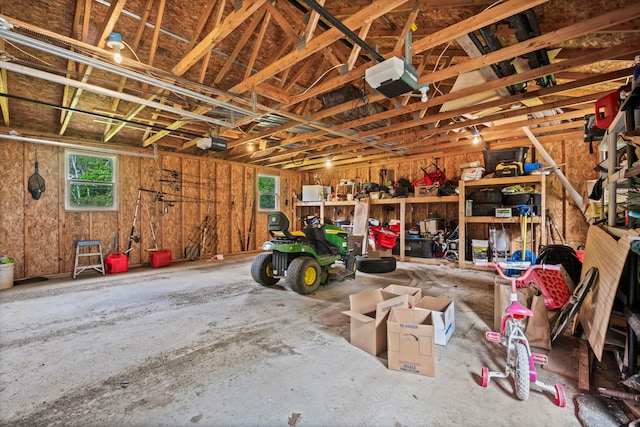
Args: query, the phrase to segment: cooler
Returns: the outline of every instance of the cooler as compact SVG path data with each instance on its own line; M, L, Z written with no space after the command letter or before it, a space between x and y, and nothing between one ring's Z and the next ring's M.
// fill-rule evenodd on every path
M167 249L163 249L157 251L151 252L150 257L150 266L155 268L160 267L171 266L171 251Z
M105 267L105 272L108 274L113 274L120 273L128 271L128 257L120 252L113 252L106 257L104 261Z

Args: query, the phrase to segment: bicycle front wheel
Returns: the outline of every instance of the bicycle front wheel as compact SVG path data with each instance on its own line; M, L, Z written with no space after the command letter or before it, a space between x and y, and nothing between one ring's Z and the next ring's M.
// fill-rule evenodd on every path
M526 346L522 343L516 343L513 350L515 354L515 364L514 368L515 374L515 381L514 383L516 395L519 400L527 400L529 396L530 384L529 360Z

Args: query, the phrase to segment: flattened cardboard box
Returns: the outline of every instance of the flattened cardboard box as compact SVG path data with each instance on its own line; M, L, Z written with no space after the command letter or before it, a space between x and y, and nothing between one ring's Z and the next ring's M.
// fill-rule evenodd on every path
M387 348L388 368L390 369L430 376L435 376L435 360L434 329L432 312L428 310L421 310L393 307L387 322L387 330L388 344Z
M342 313L350 316L350 340L351 344L375 356L386 351L387 341L387 320L389 312L392 307L401 307L408 308L409 295L397 295L386 292L381 289L375 289L350 295L350 310Z
M398 285L392 284L385 287L383 291L391 293L397 295L409 295L409 308L413 307L419 302L422 297L422 290L421 288Z
M435 336L435 344L442 345L446 345L450 339L455 329L455 318L454 301L450 299L425 296L414 306L414 308L432 311Z

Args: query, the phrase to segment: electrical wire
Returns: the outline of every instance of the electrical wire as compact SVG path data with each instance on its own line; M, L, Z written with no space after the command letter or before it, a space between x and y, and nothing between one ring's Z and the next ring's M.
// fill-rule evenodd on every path
M299 95L299 96L303 95L309 91L312 88L323 78L332 70L341 66L345 66L348 65L344 63L340 63L330 68L326 71L304 91L300 94Z
M32 58L36 60L41 62L50 67L53 67L53 65L27 52L8 40L4 40L4 41L15 49Z

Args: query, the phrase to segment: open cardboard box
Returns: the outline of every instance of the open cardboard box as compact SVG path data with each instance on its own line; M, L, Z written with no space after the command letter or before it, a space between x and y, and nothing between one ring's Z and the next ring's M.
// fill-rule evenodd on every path
M391 311L387 323L387 334L388 344L387 348L388 368L390 369L430 376L435 376L435 356L433 316L431 311L394 307Z
M429 296L425 296L413 306L416 309L428 310L432 312L435 337L435 344L442 345L446 345L450 339L455 329L455 318L454 301L447 298L440 298Z
M392 284L385 287L383 291L391 293L397 295L409 295L409 308L414 307L417 303L422 297L422 290L421 288L398 285Z
M387 317L392 307L401 307L408 308L409 295L397 295L383 291L382 289L375 289L350 295L350 310L342 312L350 317L350 340L351 344L375 356L385 351L387 344Z

